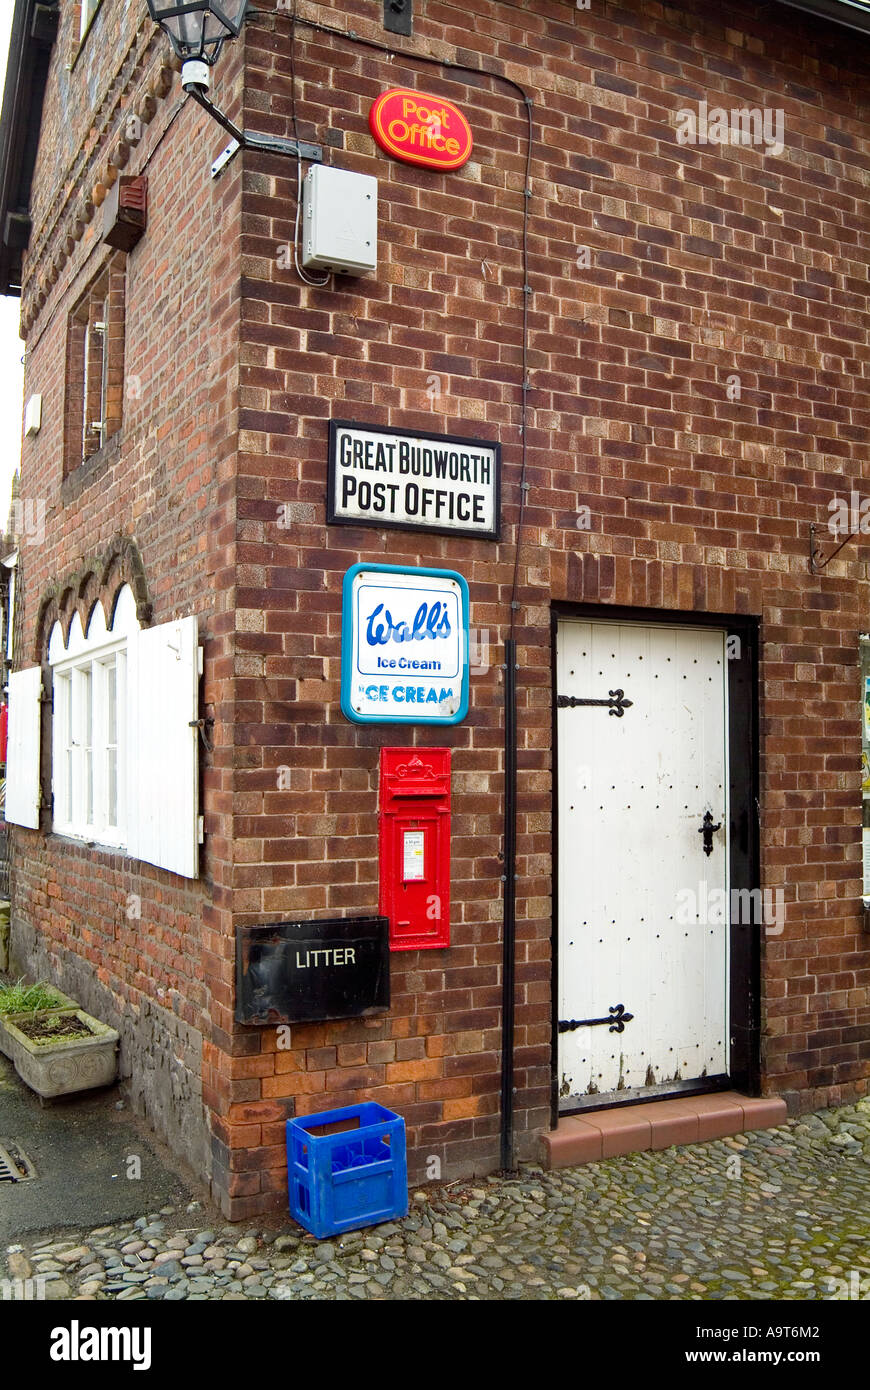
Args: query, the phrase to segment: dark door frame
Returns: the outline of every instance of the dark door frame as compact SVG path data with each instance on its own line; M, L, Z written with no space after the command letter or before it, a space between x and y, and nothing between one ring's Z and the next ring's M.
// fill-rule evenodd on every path
M559 845L558 790L559 764L556 695L556 642L559 623L567 619L601 620L724 629L728 638L738 638L737 655L727 661L729 760L729 850L730 890L760 890L759 711L759 618L754 616L562 602L551 603L552 743L552 825L553 897L551 949L552 971L552 1028L551 1125L555 1129L560 1115L558 1088L558 987L559 941L558 898ZM763 924L730 922L730 1071L727 1078L714 1078L691 1087L693 1093L716 1090L726 1084L750 1096L761 1095L761 947ZM620 1101L611 1097L590 1104L589 1109L641 1103L647 1096Z

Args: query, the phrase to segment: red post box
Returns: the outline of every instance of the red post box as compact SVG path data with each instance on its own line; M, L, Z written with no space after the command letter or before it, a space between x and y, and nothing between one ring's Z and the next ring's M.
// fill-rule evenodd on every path
M446 748L382 748L380 768L380 913L390 919L390 950L441 948L449 946L450 834L450 750Z

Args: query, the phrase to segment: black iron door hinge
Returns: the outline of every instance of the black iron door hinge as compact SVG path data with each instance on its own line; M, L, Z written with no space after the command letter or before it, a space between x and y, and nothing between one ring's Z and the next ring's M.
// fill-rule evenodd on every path
M610 1006L609 1016L582 1020L560 1020L558 1024L558 1032L561 1033L575 1030L581 1027L609 1025L609 1032L623 1033L626 1024L634 1019L634 1015L625 1011L624 1005L620 1003L615 1006Z
M625 699L623 689L610 690L608 699L601 698L595 699L561 695L557 697L556 703L558 708L572 708L580 706L596 706L609 708L609 714L622 718L625 709L632 707L633 701Z

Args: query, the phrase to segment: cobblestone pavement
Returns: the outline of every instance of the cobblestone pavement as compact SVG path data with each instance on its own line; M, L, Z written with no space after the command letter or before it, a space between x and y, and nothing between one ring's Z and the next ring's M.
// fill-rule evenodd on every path
M852 1106L801 1117L781 1127L725 1140L630 1156L551 1174L527 1165L517 1179L491 1178L412 1191L408 1218L318 1243L290 1221L204 1226L200 1204L165 1208L137 1219L91 1230L54 1232L6 1250L7 1275L19 1280L42 1275L48 1299L564 1299L787 1299L870 1298L870 1098ZM13 1285L12 1297L27 1296L24 1285Z

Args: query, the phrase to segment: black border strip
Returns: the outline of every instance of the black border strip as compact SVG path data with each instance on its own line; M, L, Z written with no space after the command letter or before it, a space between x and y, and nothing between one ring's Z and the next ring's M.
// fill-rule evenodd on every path
M456 436L421 430L412 430L386 425L376 425L369 422L330 419L328 445L327 506L327 525L366 526L381 530L399 530L498 542L501 538L501 483L502 465L501 444L496 441ZM336 515L335 504L337 434L339 429L349 429L372 432L398 438L430 440L443 444L479 449L483 447L493 452L495 469L493 484L493 528L489 530L432 526L416 522L412 519L399 521L340 516Z
M870 33L870 7L848 0L781 0L781 3L815 17L826 19L838 25L864 33Z
M15 0L0 120L0 294L19 297L21 293L22 256L31 232L30 207L33 176L38 146L42 131L43 107L59 14L58 0Z
M558 1089L558 1028L559 858L557 689L556 644L559 621L566 619L601 620L725 629L727 635L740 638L741 658L728 661L729 733L729 817L730 889L760 889L759 672L760 619L754 616L554 601L551 605L552 831L551 995L552 1007L551 1063L551 1128L569 1113L583 1113L588 1107L560 1112ZM731 1036L729 1085L743 1093L755 1097L761 1094L761 931L757 926L732 924L730 930L730 974L729 983ZM699 1082L696 1094L723 1089L723 1078L710 1078L706 1086ZM595 1108L602 1109L640 1102L636 1099L622 1101L610 1097Z

